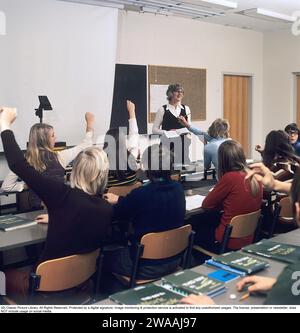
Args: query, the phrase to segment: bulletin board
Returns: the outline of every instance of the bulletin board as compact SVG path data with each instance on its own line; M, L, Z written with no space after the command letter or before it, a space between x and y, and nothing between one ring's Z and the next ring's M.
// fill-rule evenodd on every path
M206 120L206 69L184 68L148 65L148 96L149 100L148 119L149 122L153 122L154 120L158 105L162 105L167 104L166 93L166 87L170 84L180 83L183 86L185 94L182 103L189 106L191 110L191 121L199 121Z

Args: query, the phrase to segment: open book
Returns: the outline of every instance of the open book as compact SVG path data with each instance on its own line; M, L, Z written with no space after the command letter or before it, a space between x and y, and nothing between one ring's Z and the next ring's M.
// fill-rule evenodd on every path
M38 224L37 223L36 221L29 220L15 215L9 214L10 215L6 215L0 216L0 230L3 231L9 231L34 225Z

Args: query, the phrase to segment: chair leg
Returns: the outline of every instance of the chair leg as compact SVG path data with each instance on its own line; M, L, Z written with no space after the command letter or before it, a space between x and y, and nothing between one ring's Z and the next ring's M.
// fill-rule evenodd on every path
M233 227L230 225L226 225L220 249L220 254L222 254L226 251L228 244L229 240Z
M133 263L132 276L131 274L130 284L130 288L133 288L135 286L136 280L137 270L138 272L139 259L142 253L144 246L140 244L137 244L137 249L135 259Z
M187 250L185 254L185 257L183 265L183 269L190 268L191 266L191 258L194 242L194 237L195 233L192 229L190 236L189 237L189 242Z
M104 254L101 252L97 260L97 267L94 284L93 293L93 299L96 300L97 296L99 293L100 287L100 283L102 272L103 262Z
M36 273L30 273L29 282L28 302L28 304L33 304L34 294L35 296L35 290L39 288L40 280L40 276L35 274Z
M254 240L253 242L255 243L259 241L260 232L261 230L261 226L263 217L264 216L260 215L258 221L254 236Z
M276 226L277 226L280 213L281 209L281 207L277 202L275 205L273 220L270 228L268 237L271 238L273 237L275 230Z

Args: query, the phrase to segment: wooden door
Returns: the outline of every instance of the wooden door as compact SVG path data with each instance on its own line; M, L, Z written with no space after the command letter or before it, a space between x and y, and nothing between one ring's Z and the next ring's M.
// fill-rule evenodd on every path
M297 75L296 78L296 120L298 128L299 128L300 124L300 75Z
M224 112L224 118L228 120L230 124L230 137L235 140L239 141L242 145L245 152L246 157L250 157L250 117L251 95L251 76L228 75L224 75L224 106L223 104Z

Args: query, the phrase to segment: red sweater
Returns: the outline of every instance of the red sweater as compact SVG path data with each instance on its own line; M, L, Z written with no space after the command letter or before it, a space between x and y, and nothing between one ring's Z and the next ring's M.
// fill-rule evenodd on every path
M219 226L216 228L215 237L221 243L226 225L229 224L232 218L241 214L246 214L257 210L261 208L262 196L262 186L260 189L259 193L254 197L251 192L250 183L245 180L246 173L239 171L232 171L223 175L212 191L208 195L203 202L202 207L208 209L216 209L224 211ZM228 246L231 249L238 249L251 243L253 239L253 236L243 238L230 238Z

